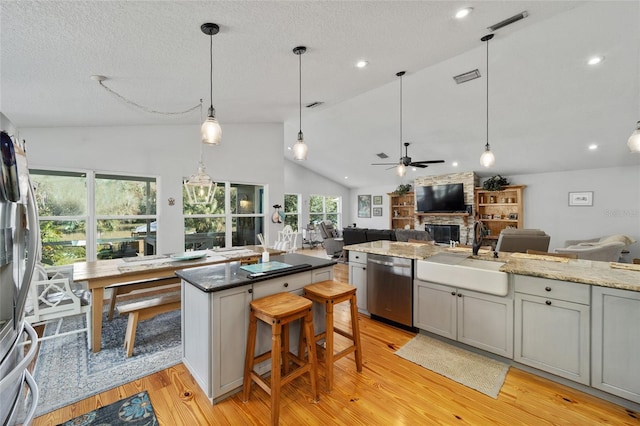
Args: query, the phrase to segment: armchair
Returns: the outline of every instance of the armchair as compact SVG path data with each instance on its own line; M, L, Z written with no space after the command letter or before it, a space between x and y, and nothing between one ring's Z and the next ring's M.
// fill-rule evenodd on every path
M495 250L497 252L520 252L524 253L529 249L547 252L550 241L550 236L543 231L538 229L522 229L508 228L502 230L498 239Z
M342 249L344 245L344 241L337 229L334 226L332 222L328 220L323 220L325 221L320 222L320 227L321 235L323 239L323 245L326 251L327 255L334 257L339 257L342 253Z

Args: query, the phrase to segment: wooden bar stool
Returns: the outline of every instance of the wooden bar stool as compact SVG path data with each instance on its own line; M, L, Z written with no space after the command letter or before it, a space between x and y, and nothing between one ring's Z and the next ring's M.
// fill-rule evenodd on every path
M346 284L330 280L309 285L304 287L304 297L316 302L324 304L326 312L326 331L315 336L314 343L324 338L326 343L325 354L325 375L327 386L327 391L331 392L333 385L333 365L336 361L353 352L354 352L356 367L358 372L362 372L362 357L361 342L360 338L356 297L356 287ZM350 309L352 333L345 331L334 326L334 305L348 300L350 301ZM335 332L351 340L353 344L337 353L334 353L334 332Z
M314 402L319 401L319 395L317 387L317 362L315 346L312 342L314 333L312 309L312 301L290 293L284 292L254 300L250 304L250 318L245 359L243 390L243 402L248 402L252 380L271 396L271 425L278 425L279 411L280 388L294 379L308 372L310 376L310 380ZM309 354L307 362L289 351L289 323L298 319L302 319L301 330L303 329L307 348ZM258 356L254 357L258 319L270 325L272 330L272 343L271 350ZM271 358L271 366L270 385L266 383L254 369L254 365ZM298 368L289 373L289 361L297 364ZM281 372L281 351L283 364L284 377Z

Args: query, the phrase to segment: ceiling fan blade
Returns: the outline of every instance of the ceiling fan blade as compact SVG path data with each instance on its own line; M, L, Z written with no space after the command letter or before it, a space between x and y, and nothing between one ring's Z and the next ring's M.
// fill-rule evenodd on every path
M389 166L394 165L394 166L398 164L399 163L373 163L370 165L387 165Z
M442 160L429 160L427 161L416 161L411 163L411 165L422 164L430 164L443 163L446 161Z
M428 165L416 163L410 163L409 166L412 167L423 168L427 168L428 166Z

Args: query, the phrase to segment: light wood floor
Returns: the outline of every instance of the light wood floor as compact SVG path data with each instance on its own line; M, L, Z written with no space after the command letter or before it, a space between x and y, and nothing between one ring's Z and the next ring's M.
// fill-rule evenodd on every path
M352 354L336 363L334 391L330 394L324 393L324 382L321 381L320 403L312 403L307 376L297 379L282 389L280 424L285 425L410 425L452 424L461 425L549 425L554 424L577 425L640 425L640 414L512 367L497 400L491 398L396 356L394 352L412 338L414 334L378 322L361 315L359 319L363 349L363 372L357 374ZM161 425L267 425L269 418L269 397L254 384L249 402L244 404L238 394L212 406L182 363L178 365L81 401L36 419L34 425L54 425L143 390L147 390L159 421ZM337 309L336 321L343 327L349 329L347 304L341 304ZM346 264L338 264L335 268L335 278L345 282L348 275ZM323 255L320 251L305 250L301 253Z

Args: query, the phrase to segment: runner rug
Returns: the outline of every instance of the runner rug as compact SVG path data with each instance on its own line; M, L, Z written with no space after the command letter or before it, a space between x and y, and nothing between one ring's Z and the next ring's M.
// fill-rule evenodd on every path
M398 350L395 354L412 362L448 378L496 399L505 380L509 367L508 365L490 358L453 346L441 341L421 334L418 335Z
M34 377L40 389L36 417L67 405L172 366L181 362L181 321L180 310L162 314L138 324L133 353L132 357L127 357L123 346L127 321L127 317L116 315L111 322L103 315L102 350L96 353L88 350L85 332L78 333L42 340L36 364ZM74 330L84 327L85 315L64 318L60 332ZM46 325L45 336L56 331L57 322Z
M151 426L159 425L147 392L144 391L135 395L128 397L106 406L97 409L70 420L57 426L99 425L101 426L112 425Z

